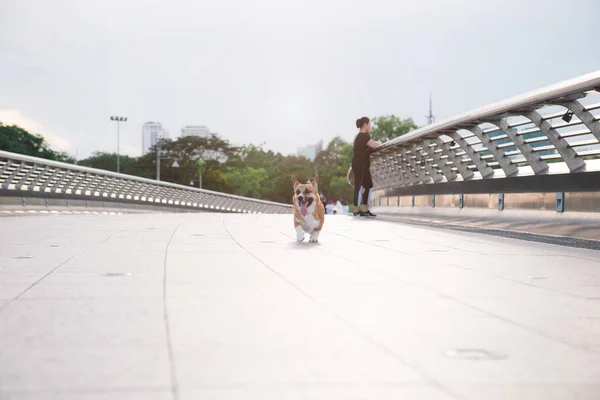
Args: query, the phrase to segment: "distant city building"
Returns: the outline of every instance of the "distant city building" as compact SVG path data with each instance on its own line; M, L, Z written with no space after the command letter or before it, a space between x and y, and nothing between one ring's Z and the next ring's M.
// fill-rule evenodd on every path
M323 140L320 140L320 141L313 145L308 145L298 148L297 152L298 156L302 156L312 161L316 158L317 154L323 149Z
M181 137L191 137L189 136L198 137L209 137L211 134L207 126L186 126L182 128L181 129Z
M147 154L156 144L159 139L165 139L169 137L168 130L164 129L161 123L157 122L145 122L142 127L142 154Z

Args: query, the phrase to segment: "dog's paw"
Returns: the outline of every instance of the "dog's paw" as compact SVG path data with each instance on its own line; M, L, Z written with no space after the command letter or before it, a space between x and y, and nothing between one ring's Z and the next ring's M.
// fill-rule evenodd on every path
M318 239L310 239L309 242L312 243L318 243Z

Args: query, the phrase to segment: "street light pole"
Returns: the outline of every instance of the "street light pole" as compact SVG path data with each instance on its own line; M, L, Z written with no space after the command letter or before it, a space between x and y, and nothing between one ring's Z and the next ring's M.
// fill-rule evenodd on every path
M157 141L156 146L156 180L159 181L160 181L160 143L161 142Z
M157 141L156 144L156 180L160 182L160 168L161 158L160 141ZM175 159L170 167L175 168L179 168L179 163Z
M110 119L117 122L117 173L120 173L120 122L126 122L128 117L111 116Z

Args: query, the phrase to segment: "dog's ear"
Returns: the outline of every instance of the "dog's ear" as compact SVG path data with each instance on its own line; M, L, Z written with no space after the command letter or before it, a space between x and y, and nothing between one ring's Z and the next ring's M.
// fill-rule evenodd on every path
M319 176L317 174L312 182L313 186L317 189L318 189Z
M293 187L295 187L300 184L296 177L294 176L296 175L292 175L292 179Z

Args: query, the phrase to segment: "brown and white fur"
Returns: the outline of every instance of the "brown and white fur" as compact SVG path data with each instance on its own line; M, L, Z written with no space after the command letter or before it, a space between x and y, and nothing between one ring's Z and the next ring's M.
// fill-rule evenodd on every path
M294 226L296 230L297 238L297 242L302 242L305 237L305 233L309 233L310 237L309 242L313 243L317 242L324 223L325 215L325 209L318 193L318 184L319 178L317 175L312 182L305 184L301 184L293 175L292 179L294 190L294 195L292 200L294 216Z

